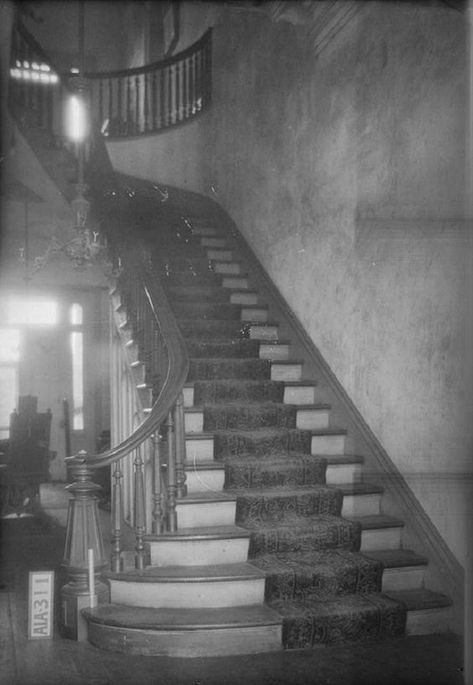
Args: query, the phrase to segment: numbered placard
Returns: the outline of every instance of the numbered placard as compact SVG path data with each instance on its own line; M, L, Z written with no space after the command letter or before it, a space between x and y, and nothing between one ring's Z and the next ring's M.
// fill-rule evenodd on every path
M53 637L54 580L54 571L35 571L29 573L29 600L28 623L28 639L45 639Z

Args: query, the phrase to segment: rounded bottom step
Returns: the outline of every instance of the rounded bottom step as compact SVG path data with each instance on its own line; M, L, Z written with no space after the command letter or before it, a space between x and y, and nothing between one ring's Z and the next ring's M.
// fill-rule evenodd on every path
M82 613L88 623L88 637L91 644L102 649L132 655L152 656L195 657L248 654L276 651L282 650L282 621L280 615L263 605L258 605L226 609L188 610L154 610L116 605L107 605L96 609L86 610Z

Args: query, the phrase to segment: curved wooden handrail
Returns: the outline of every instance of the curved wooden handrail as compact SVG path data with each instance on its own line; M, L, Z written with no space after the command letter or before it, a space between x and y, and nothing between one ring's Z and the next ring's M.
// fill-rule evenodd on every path
M84 74L85 78L92 80L128 77L135 76L172 66L177 63L184 60L199 50L211 38L212 30L210 27L196 42L184 50L171 57L153 62L149 64L126 69L97 72L87 72Z
M141 278L141 283L156 323L160 330L165 341L168 356L167 373L162 387L153 405L149 414L133 432L130 436L118 445L106 451L96 455L88 455L86 461L90 468L95 469L110 465L129 454L157 431L181 393L188 374L189 366L189 359L186 345L157 274L153 272L146 272ZM143 273L145 264L135 255L143 249L143 245L138 245L135 253L132 257L127 259L127 266L136 273Z

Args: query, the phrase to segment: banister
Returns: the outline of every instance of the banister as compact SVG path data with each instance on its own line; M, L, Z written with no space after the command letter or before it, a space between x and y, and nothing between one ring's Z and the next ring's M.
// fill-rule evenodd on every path
M210 27L199 39L190 46L182 51L171 57L156 61L149 64L131 68L98 72L87 72L83 75L90 80L95 80L113 78L117 78L140 75L174 65L192 55L209 42L212 35L212 30Z
M117 446L97 455L88 456L87 462L91 469L95 469L110 465L127 455L152 436L167 417L170 409L176 402L181 392L187 377L189 366L189 360L186 346L168 302L166 296L157 276L148 274L143 277L142 284L157 324L167 340L168 362L167 374L163 385L149 414L130 436Z

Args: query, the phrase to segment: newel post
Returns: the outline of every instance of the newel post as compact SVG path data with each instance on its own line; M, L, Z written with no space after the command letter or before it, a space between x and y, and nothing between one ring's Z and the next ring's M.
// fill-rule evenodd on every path
M82 609L95 606L99 603L109 602L109 589L99 578L106 565L103 542L99 522L97 493L100 489L99 485L91 482L92 470L88 465L86 452L80 452L76 455L67 459L73 483L65 487L72 495L69 504L63 565L68 573L68 582L61 590L62 622L65 636L77 640L87 640L87 627L81 613Z

